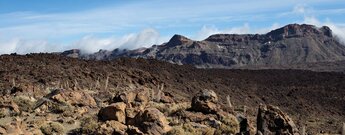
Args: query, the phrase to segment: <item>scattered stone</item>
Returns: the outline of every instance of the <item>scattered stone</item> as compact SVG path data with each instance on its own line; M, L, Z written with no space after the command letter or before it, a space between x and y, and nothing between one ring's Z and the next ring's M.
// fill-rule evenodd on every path
M259 135L259 131L260 132L265 135L273 135L277 134L290 135L299 135L298 131L294 123L289 116L288 116L284 113L277 107L269 105L268 106L264 105L260 105L258 110L257 121L257 130Z
M106 121L106 123L102 124L96 132L96 134L102 134L107 135L107 134L111 135L109 134L115 135L113 134L118 135L122 135L126 134L127 126L117 121Z

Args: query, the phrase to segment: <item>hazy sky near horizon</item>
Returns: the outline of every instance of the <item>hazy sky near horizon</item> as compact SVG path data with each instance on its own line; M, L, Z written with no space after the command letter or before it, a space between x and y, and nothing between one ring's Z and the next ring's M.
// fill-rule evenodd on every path
M180 34L196 40L203 40L212 34L221 33L234 33L238 34L251 33L265 33L282 26L293 23L306 23L318 26L328 25L344 42L345 36L345 0L187 0L176 0L172 1L162 0L54 0L0 0L0 54L11 53L15 52L19 53L48 52L61 51L74 48L82 49L87 52L95 52L101 49L106 49L111 50L117 48L125 48L132 49L140 47L149 47L154 44L160 44L167 41L175 34Z

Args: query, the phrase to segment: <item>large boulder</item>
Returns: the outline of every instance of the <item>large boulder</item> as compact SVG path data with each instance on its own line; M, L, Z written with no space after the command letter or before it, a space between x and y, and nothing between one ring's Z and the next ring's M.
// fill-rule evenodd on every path
M135 118L136 121L135 124L138 127L145 133L154 135L158 135L166 133L171 130L171 126L170 128L169 123L163 113L158 110L159 109L153 108L148 108L142 113L138 114Z
M198 112L209 113L216 114L219 110L220 108L218 104L218 99L217 95L213 90L209 90L205 89L205 90L200 91L197 95L193 97L191 106L193 107L191 109Z
M295 125L291 118L284 113L277 107L272 106L260 105L258 112L257 121L257 134L272 135L278 135L276 134L283 135L299 135L298 130Z
M122 123L125 123L126 121L126 113L125 115L126 104L122 102L117 102L119 103L113 103L106 107L101 109L98 114L99 119L105 121L110 120L114 120L118 121Z

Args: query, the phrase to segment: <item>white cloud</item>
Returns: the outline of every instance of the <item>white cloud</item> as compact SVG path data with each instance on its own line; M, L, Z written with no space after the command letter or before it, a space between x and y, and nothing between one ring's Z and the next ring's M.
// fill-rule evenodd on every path
M323 10L317 11L304 5L298 5L294 7L293 12L297 14L300 14L304 16L304 19L302 23L315 25L315 26L319 27L326 26L330 27L330 28L335 36L338 37L341 42L345 44L345 26L341 25L342 24L333 23L330 19L326 19L326 21L321 21L315 17L316 15L321 14L333 12L334 13L340 13L345 11L341 9L331 10Z
M328 26L332 31L334 35L336 35L343 44L345 44L345 26L340 24L334 23L329 20L328 20L324 22L322 22L315 17L311 16L309 17L305 17L303 23L311 24L319 27L326 26Z
M86 36L71 45L69 48L79 48L83 50L88 53L95 52L101 49L112 50L116 48L129 49L134 49L142 47L149 47L152 45L156 44L160 44L167 40L167 38L160 35L158 31L154 29L148 28L138 33L134 33L128 34L122 37L117 37L99 38L92 36Z
M116 48L129 49L134 49L142 47L149 47L155 44L161 44L166 41L167 41L169 37L165 37L161 36L157 30L150 28L145 29L138 33L133 33L120 37L111 36L111 37L100 38L92 35L85 36L78 40L73 43L67 45L59 44L54 44L46 40L28 40L17 38L13 38L9 40L0 39L0 54L7 54L15 52L21 54L43 52L59 52L70 49L80 49L87 53L91 53L96 52L101 49L112 50Z
M197 32L196 36L192 37L197 40L202 40L210 36L210 35L217 34L247 34L251 31L248 23L245 23L243 26L235 27L224 29L221 30L214 26L203 26L200 31Z
M7 54L17 52L15 53L23 54L37 52L52 52L59 51L63 48L62 47L61 45L52 44L47 42L48 41L40 40L27 40L16 38L12 38L14 39L4 40L0 40L0 54Z
M275 23L268 27L258 28L251 28L249 24L248 23L244 23L243 26L233 27L232 28L218 29L217 27L213 26L203 26L200 31L197 32L195 36L192 36L192 38L198 40L202 40L214 34L264 34L279 27L282 26L277 23Z

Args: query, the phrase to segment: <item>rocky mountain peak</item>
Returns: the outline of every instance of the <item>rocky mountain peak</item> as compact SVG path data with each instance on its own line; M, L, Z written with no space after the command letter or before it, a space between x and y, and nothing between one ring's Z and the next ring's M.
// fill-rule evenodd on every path
M74 58L79 58L81 53L81 50L79 49L70 49L72 50L68 50L61 53L61 55Z
M214 34L216 35L212 35L210 36L206 39L203 41L218 42L225 42L238 41L242 41L246 38L250 36L250 34L240 34L242 35L238 34Z
M166 45L169 46L175 46L184 44L193 41L184 36L175 34L169 41Z
M317 28L317 27L313 25L303 24L290 24L283 27L272 31L266 34L268 36L276 40L285 39L283 38L299 37L303 37L317 35L324 35L328 37L332 37L332 32L330 28L326 26L320 27L322 28Z

